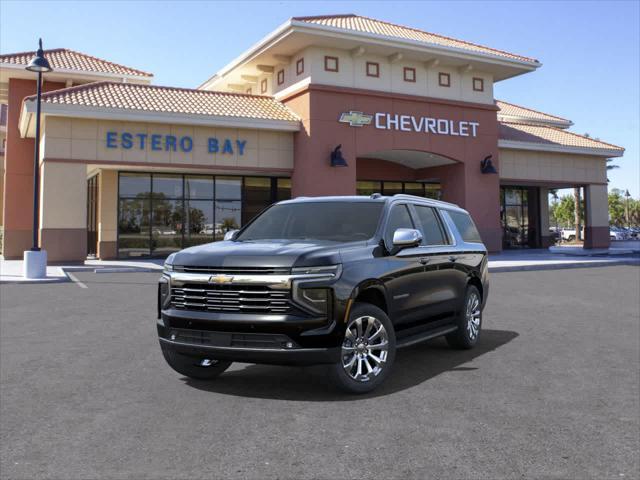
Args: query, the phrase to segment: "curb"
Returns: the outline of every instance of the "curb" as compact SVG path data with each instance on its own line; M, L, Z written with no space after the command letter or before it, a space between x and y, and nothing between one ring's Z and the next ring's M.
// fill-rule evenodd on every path
M526 265L505 266L493 267L489 266L489 272L494 273L528 271L561 270L567 269L588 268L625 265L640 266L640 259L628 259L624 260L602 261L582 262L578 263L550 264Z

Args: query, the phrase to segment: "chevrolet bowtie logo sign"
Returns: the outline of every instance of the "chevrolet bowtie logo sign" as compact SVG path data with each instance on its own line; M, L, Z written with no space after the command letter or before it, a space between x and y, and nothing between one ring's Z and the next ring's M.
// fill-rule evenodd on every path
M362 112L358 111L350 111L348 112L343 112L339 118L339 122L343 123L347 123L353 127L361 127L365 125L369 125L372 123L373 115L366 114Z
M209 283L218 284L228 284L233 282L233 276L229 275L225 275L221 274L222 275L217 275L209 277Z

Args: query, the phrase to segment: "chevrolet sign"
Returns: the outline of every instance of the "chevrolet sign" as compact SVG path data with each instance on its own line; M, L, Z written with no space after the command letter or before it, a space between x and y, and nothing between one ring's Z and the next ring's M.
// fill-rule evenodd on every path
M343 123L347 123L353 127L361 127L365 125L369 125L372 123L373 115L366 114L362 112L358 111L350 111L348 112L343 112L339 118L339 122Z
M209 279L209 283L218 284L228 284L233 282L233 276L229 275L219 274L220 275L211 276Z

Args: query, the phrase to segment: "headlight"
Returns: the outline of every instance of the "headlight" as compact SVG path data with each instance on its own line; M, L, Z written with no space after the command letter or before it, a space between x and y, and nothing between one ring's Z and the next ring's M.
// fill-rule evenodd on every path
M325 275L333 277L339 277L341 273L342 267L340 264L335 265L325 266L302 267L298 267L292 268L292 275Z
M169 272L173 271L173 265L175 257L175 254L170 254L165 261L163 269L165 270L163 271Z
M329 304L330 294L328 289L324 288L296 288L295 290L294 297L296 301L307 309L315 313L322 314L327 314L329 309Z

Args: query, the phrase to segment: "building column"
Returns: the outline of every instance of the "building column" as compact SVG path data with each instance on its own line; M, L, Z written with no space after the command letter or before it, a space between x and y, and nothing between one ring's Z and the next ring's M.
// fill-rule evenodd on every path
M117 251L118 193L118 172L114 170L102 170L99 175L98 186L98 250L97 255L101 260L117 258Z
M40 235L42 248L47 251L49 261L54 262L85 261L87 254L87 233L86 229L87 191L86 165L81 163L57 163L44 161L41 165L41 185L40 206L41 212Z
M549 229L550 228L549 221L549 188L539 187L539 214L540 236L541 248L547 248L553 245L553 238Z
M588 185L584 188L585 196L585 233L584 248L608 248L610 245L609 224L608 203L608 196L607 185Z

